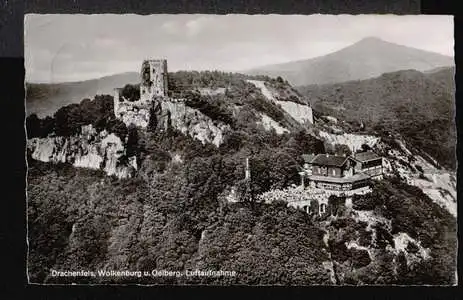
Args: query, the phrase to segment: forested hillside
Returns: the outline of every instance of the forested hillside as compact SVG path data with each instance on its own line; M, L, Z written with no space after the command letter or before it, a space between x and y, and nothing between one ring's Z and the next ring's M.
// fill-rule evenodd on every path
M308 101L286 82L279 78L275 79L267 77L246 75L213 71L193 72L186 72L180 71L169 74L169 97L185 99L186 106L196 109L214 121L219 121L231 126L233 130L238 132L242 130L251 132L262 128L262 115L271 119L273 123L291 129L300 129L299 124L278 105L270 102L262 93L260 89L246 80L250 78L265 80L282 101L289 101L307 106ZM97 95L92 99L86 98L77 103L62 106L50 116L41 117L34 113L28 116L26 122L29 138L38 137L45 137L52 133L61 136L68 136L78 133L82 125L91 124L100 131L104 129L110 132L118 133L121 137L125 137L127 130L120 120L116 119L113 112L113 95ZM139 87L135 84L125 84L121 92L126 98L131 98L139 92ZM213 91L222 88L223 92L212 94L204 94L199 91L204 90Z
M52 117L41 119L33 115L26 120L29 137L43 137L51 134L72 135L86 122L101 130L111 131L125 140L126 154L137 156L138 168L132 179L119 179L99 171L73 167L68 164L54 164L35 161L28 155L28 230L29 252L28 271L32 283L121 283L180 284L209 283L221 285L236 284L328 285L335 284L453 284L455 279L456 219L420 191L402 182L399 177L392 177L374 186L374 195L353 199L354 210L347 211L338 205L345 199L331 199L327 215L319 217L288 206L280 199L271 204L259 203L256 196L274 189L280 189L300 183L299 171L303 163L302 154L326 152L323 142L315 136L310 127L298 125L280 106L268 100L256 86L247 82L248 78L213 72L187 73L171 76L170 87L172 92L186 98L186 105L196 109L215 122L226 122L230 127L219 146L203 142L172 128L162 132L148 128L144 130L126 126L113 117L112 96L102 95L60 108ZM236 277L146 277L142 278L106 277L51 277L51 270L143 270L225 270L238 272ZM281 78L273 79L260 77L286 101L298 94ZM281 134L263 127L258 120L262 113L291 130ZM223 93L209 95L198 92L200 88L225 88ZM245 158L250 160L252 181L244 181ZM405 234L414 240L403 248L396 238ZM361 213L385 221L371 224L360 218ZM236 191L237 202L228 202L232 189ZM363 248L345 246L357 240ZM127 85L126 92L133 91L137 87ZM298 96L298 103L304 103L306 98Z
M449 284L453 283L456 258L456 221L450 214L435 204L419 190L400 183L387 181L375 188L376 193L368 198L354 199L354 208L359 211L371 212L379 218L392 219L392 228L381 222L373 227L338 208L331 207L332 217L317 219L277 201L272 204L246 202L231 204L224 201L228 184L239 183L242 177L244 153L229 151L218 152L189 145L185 148L191 151L182 155L182 162L170 159L167 151L151 149L151 153L156 154L138 178L122 181L106 177L98 172L34 162L29 163L28 209L30 252L29 270L32 282L65 283L71 279L49 277L49 269L62 270L160 270L164 269L176 271L200 269L233 270L239 274L235 277L207 278L164 277L154 278L80 278L77 282L133 282L167 284L190 283L240 284L355 284ZM284 141L279 147L264 146L252 160L256 189L266 190L270 187L280 187L292 182L290 165L294 154L287 152ZM393 237L403 231L431 251L431 258L423 260L413 242L406 249L396 252L387 247L401 247ZM330 261L335 265L337 279L333 282L323 264ZM362 236L359 244L369 251L347 248L345 244ZM323 241L324 231L332 232L327 246ZM185 145L177 137L171 145Z
M128 181L114 179L94 171L30 161L28 186L29 204L30 273L34 282L58 280L47 278L49 268L62 269L117 269L128 268L140 270L164 269L181 270L188 268L232 269L243 275L228 279L238 283L272 283L275 277L284 278L284 282L302 284L308 280L322 283L327 280L320 263L326 256L322 253L320 234L304 213L288 209L284 206L254 207L250 204L224 205L225 198L231 185L239 185L244 176L244 161L252 152L253 189L256 193L297 183L297 169L302 152L323 150L322 143L301 132L293 136L278 136L272 133L249 135L245 133L230 135L221 148L203 144L173 131L170 135L158 136L148 134L140 138L139 150L144 159L137 177ZM276 232L281 232L280 239L272 242L280 248L278 254L263 253L275 248L267 244ZM293 272L301 270L301 263L308 267L299 276L292 276ZM285 265L296 253L302 255L291 265ZM203 231L208 241L200 242ZM266 273L254 273L257 268ZM127 249L122 253L116 249Z
M28 115L35 114L42 118L48 116L52 116L59 108L72 104L77 104L86 98L92 99L96 95L113 95L113 89L125 86L126 84L135 85L140 82L139 74L134 72L118 74L95 79L77 82L55 83L26 83L26 108ZM253 78L257 79L270 80L270 78L265 76L251 76L234 73L228 73L216 71L179 71L168 73L168 86L172 96L180 96L180 91L198 88L208 88L227 87L235 85L240 85L243 80Z
M113 89L128 84L134 84L140 81L138 73L124 73L91 80L75 82L57 83L26 83L26 106L27 114L36 114L41 117L50 116L60 108L69 104L78 103L83 99L88 98L92 99L96 95L113 94Z
M310 100L314 108L322 114L331 115L352 122L364 122L367 131L380 133L397 132L408 142L430 154L445 167L456 169L456 158L455 97L454 68L447 68L426 74L412 70L408 70L384 74L377 78L359 81L352 81L344 83L317 86L313 85L300 87L299 91Z

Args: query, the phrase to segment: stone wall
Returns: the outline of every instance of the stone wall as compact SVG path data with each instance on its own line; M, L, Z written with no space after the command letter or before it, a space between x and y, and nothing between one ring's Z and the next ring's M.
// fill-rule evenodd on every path
M150 117L150 110L152 103L151 101L147 102L147 101L142 100L131 102L126 100L120 93L120 89L116 89L114 93L114 108L115 116L122 121L128 126L131 124L141 128L145 128L148 126Z

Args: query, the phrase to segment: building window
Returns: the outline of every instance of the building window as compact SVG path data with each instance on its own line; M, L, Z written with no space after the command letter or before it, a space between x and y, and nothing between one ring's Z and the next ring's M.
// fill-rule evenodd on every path
M320 213L322 213L322 214L326 212L326 204L322 203L320 206Z
M327 168L326 167L322 167L321 170L322 175L326 176L327 174Z

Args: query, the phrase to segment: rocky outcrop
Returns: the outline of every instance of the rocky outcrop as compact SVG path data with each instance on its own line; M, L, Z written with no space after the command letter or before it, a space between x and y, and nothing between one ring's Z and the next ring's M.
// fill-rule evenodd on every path
M162 101L160 104L160 110L156 111L158 122L158 126L160 130L166 129L170 126L200 141L204 144L207 143L211 143L218 146L223 142L224 132L229 129L229 126L219 121L214 121L210 118L202 113L200 111L187 106L181 101Z
M269 100L274 101L276 100L273 94L267 87L265 84L265 82L260 80L246 80L250 83L254 85L261 90L262 94Z
M304 105L289 101L275 101L276 103L277 104L281 106L287 113L297 121L302 124L307 123L313 124L313 120L312 109L309 105Z
M325 115L327 116L322 116L322 118L326 120L328 122L330 122L334 124L337 124L338 122L337 118L334 118L336 117Z
M435 173L424 173L422 178L414 178L410 183L415 186L421 188L425 194L432 199L441 206L447 209L452 215L456 217L457 213L457 205L456 182L456 175L449 172Z
M371 147L375 146L379 139L378 137L368 135L346 134L348 133L340 134L334 134L330 133L320 130L317 135L324 141L325 145L329 147L334 148L334 146L338 144L347 146L353 153L357 150L362 149L362 145L365 144Z
M407 260L408 264L413 260L428 259L430 256L430 249L426 248L422 246L420 241L416 240L411 237L406 233L401 232L393 236L394 244L394 248L390 247L391 246L387 247L387 250L391 251L397 254L401 251L405 253ZM416 255L414 255L408 251L407 252L407 247L410 243L414 244L418 248Z
M152 101L154 102L141 100L133 102L127 101L120 95L120 91L116 88L115 92L114 111L116 116L128 126L132 124L140 128L147 128L150 124L151 114L154 113L157 121L156 130L166 130L169 126L199 140L203 143L212 143L218 146L223 142L223 133L229 126L220 122L215 122L198 110L185 105L183 99L179 99L164 97L158 97Z
M277 134L282 134L286 132L289 132L289 130L283 127L277 122L271 118L267 115L263 114L260 114L261 118L261 120L260 124L262 124L265 129L269 131L273 129L275 130Z
M148 126L149 122L149 116L150 116L148 107L144 108L141 108L135 111L133 110L126 110L124 111L123 107L120 111L121 115L120 114L120 118L128 127L131 123L138 127L145 128Z
M28 140L27 147L31 154L32 158L39 161L57 163L68 163L76 167L86 168L98 170L102 170L108 175L114 175L120 178L129 178L137 168L136 157L129 157L128 162L122 163L121 160L125 153L125 148L123 143L119 137L112 133L109 133L105 130L98 132L90 125L82 126L81 134L69 137L51 136L44 138L33 138Z
M398 149L387 149L387 156L383 161L383 168L386 175L391 175L395 174L399 176L410 185L418 187L430 198L439 205L449 211L453 216L457 217L456 173L452 171L439 168L435 166L435 160L426 155L426 160L422 155L413 154L405 145L403 141L397 140L397 144L401 147ZM382 143L377 146L382 148L386 148Z
M269 100L276 104L281 106L282 109L298 122L302 124L307 123L313 124L313 117L312 108L309 106L290 101L284 101L278 98L278 96L266 86L265 81L255 80L248 80L249 83L251 83L261 90L262 94Z

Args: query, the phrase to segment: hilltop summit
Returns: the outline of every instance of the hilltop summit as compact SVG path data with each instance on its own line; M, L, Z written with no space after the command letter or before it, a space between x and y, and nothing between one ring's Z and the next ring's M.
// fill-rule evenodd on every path
M254 75L281 76L296 86L314 84L324 84L366 79L376 77L384 73L410 69L414 69L418 71L426 71L441 67L454 65L453 58L436 53L400 45L386 41L376 37L367 37L355 43L338 51L319 57L279 64L265 66L243 72Z

